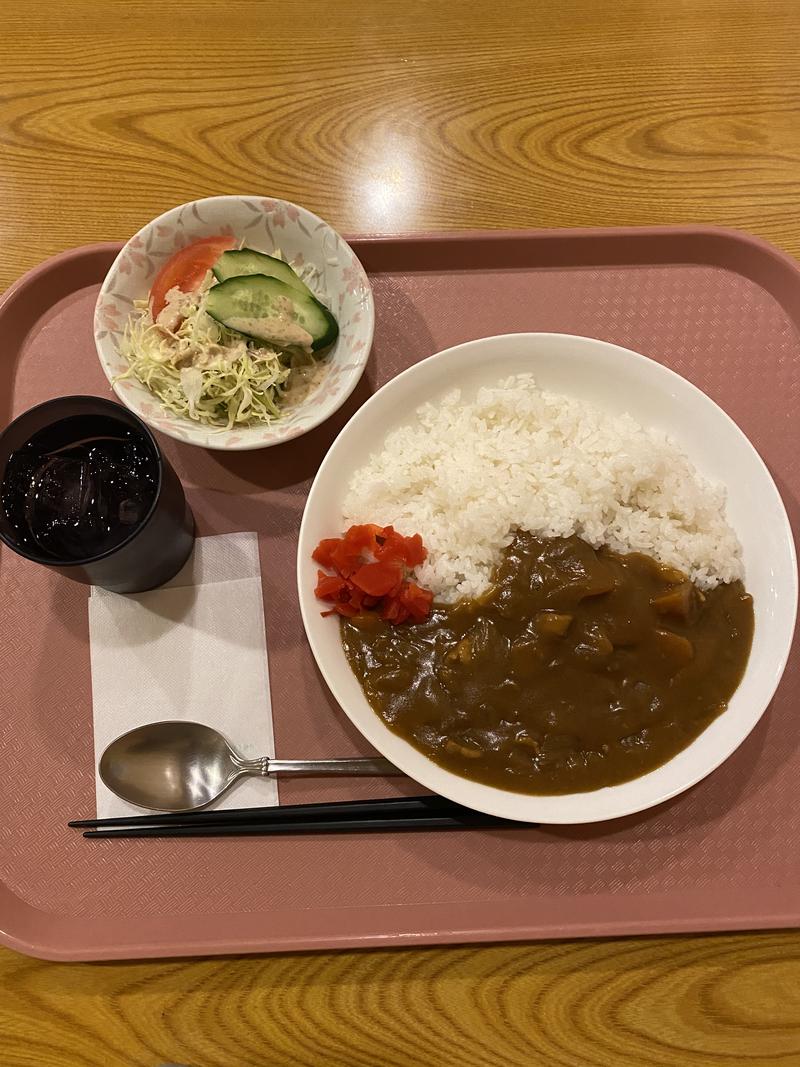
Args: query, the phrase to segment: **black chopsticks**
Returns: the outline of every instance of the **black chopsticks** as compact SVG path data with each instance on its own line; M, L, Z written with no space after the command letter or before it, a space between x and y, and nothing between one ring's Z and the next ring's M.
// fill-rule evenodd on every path
M427 796L291 805L275 807L189 812L103 819L71 820L68 826L84 829L84 837L93 839L134 838L259 836L404 830L522 828L529 825L477 812L439 796Z

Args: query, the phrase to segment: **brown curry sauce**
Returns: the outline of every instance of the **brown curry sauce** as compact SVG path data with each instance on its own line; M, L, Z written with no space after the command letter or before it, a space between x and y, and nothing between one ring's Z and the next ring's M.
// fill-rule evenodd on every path
M740 581L702 593L679 572L640 554L621 555L593 548L578 537L542 539L520 532L495 573L493 587L482 597L435 608L426 622L393 626L371 613L342 621L342 639L346 656L372 707L391 729L439 764L460 776L521 793L560 794L590 790L635 778L663 764L696 738L727 706L745 671L753 634L753 603Z

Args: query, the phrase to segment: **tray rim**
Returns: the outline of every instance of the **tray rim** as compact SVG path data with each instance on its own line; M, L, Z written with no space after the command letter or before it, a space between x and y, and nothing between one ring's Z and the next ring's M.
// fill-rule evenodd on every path
M774 910L759 917L745 914L712 915L699 908L686 915L670 918L652 905L674 901L672 893L648 896L648 915L635 914L640 897L613 896L619 913L598 923L564 918L557 922L535 921L516 914L530 898L502 902L506 925L489 924L479 917L486 902L399 905L410 920L419 909L447 910L449 930L428 922L426 928L388 934L376 933L373 924L386 909L377 905L355 908L363 918L361 932L307 933L282 937L278 930L219 937L211 934L198 941L180 942L180 936L163 938L137 933L138 923L127 921L124 927L133 931L131 938L120 937L99 944L84 936L92 927L82 918L44 910L26 902L0 880L0 944L26 955L53 961L75 961L178 958L182 957L346 950L427 945L454 945L563 939L679 935L740 930L800 928L800 907L787 914L784 899L776 896ZM395 244L433 243L440 247L450 244L526 242L589 241L602 248L603 243L623 238L637 245L665 238L680 241L691 238L747 248L772 261L797 287L798 306L794 313L762 278L750 278L773 297L797 329L800 304L800 262L761 237L737 229L712 225L679 225L587 228L509 229L479 229L346 235L348 242L381 250ZM0 294L0 317L14 300L50 272L86 257L117 254L125 241L91 242L58 252L30 268ZM609 261L598 255L596 264L574 264L572 269L622 265L655 266L707 265L750 276L704 255L692 260L667 258L655 265L649 257ZM79 931L80 944L69 944L70 939L44 936L53 924ZM209 916L210 923L230 918L245 925L262 912ZM526 269L570 269L569 263ZM342 914L351 908L318 909L313 915L331 911ZM22 930L31 921L38 933L28 936ZM391 273L365 264L369 274ZM271 926L279 924L280 911L271 913ZM119 925L119 920L107 917L100 924ZM708 894L697 890L698 901ZM695 898L686 893L685 902Z
M124 245L123 241L88 242L89 243L72 247L58 252L36 264L18 277L0 294L0 312L5 311L5 305L15 297L19 291L24 289L55 268L65 265L69 262L105 252L113 254Z
M489 239L507 240L553 238L587 239L624 237L645 239L674 236L679 237L713 237L729 239L756 246L783 259L800 273L800 263L794 257L766 239L743 229L708 223L681 223L675 224L591 227L460 228L451 230L402 230L387 232L348 233L346 240L359 242L380 243L419 240L440 244L450 241L469 242L478 239ZM93 245L78 246L65 252L80 252L83 248L98 247L102 245L115 246L118 242L99 242Z
M709 238L724 242L748 246L778 261L800 280L800 262L790 254L764 238L741 229L710 224L680 224L618 227L509 228L402 231L388 232L347 233L346 241L381 248L396 243L404 244L422 242L441 246L449 243L466 244L479 240L494 243L506 243L512 241L571 240L596 242L625 238L638 244L657 239ZM125 240L108 240L83 244L59 251L41 261L16 278L0 295L0 312L22 290L56 267L90 255L118 252L125 244ZM693 262L720 266L704 256ZM688 262L675 260L672 265ZM386 273L376 268L373 273Z
M617 904L618 915L600 922L571 919L559 923L519 921L513 923L475 926L485 905L440 903L434 907L446 914L449 929L406 930L398 934L340 932L334 935L315 933L282 937L275 933L260 941L250 935L228 936L219 941L167 942L154 938L123 941L98 949L87 943L77 947L64 947L27 938L0 928L0 945L24 955L52 962L103 962L134 960L165 960L219 956L272 955L312 952L359 951L393 948L440 947L565 940L602 940L641 937L664 937L800 929L800 914L775 908L773 913L757 920L745 913L703 916L701 912L675 918L645 915L636 906L642 898L606 895ZM385 910L384 906L352 909L377 920ZM416 910L431 911L431 904L400 905L411 918ZM684 897L685 904L708 897L702 889ZM48 918L59 916L23 903L25 907ZM673 900L669 893L648 897L648 904L655 899ZM509 901L500 901L497 906L507 912ZM464 915L458 924L452 918L458 911ZM289 910L272 915L296 914ZM351 909L328 909L339 913Z

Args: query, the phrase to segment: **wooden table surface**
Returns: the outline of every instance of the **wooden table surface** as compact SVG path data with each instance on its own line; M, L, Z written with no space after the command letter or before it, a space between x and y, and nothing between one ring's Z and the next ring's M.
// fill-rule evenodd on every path
M578 226L705 222L743 227L800 257L800 1L792 0L349 0L195 2L6 0L0 12L0 290L43 257L80 243L128 236L145 221L176 203L222 192L259 192L301 202L347 233L482 227ZM210 1067L274 1064L349 1067L576 1065L800 1064L800 934L785 933L179 962L82 965L46 964L0 950L0 1062L6 1067L152 1067L165 1062Z

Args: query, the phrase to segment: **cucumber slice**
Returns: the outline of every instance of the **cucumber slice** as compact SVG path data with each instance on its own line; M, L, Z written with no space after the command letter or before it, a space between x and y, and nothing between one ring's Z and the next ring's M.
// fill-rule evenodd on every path
M330 312L310 294L305 294L277 279L259 273L247 276L236 276L213 286L207 293L206 310L210 316L228 328L254 339L283 348L302 345L317 351L332 344L338 335L338 325Z
M305 294L313 295L289 265L280 259L246 248L239 250L231 250L222 254L213 266L213 272L217 280L221 282L233 277L246 276L260 274L277 279Z

